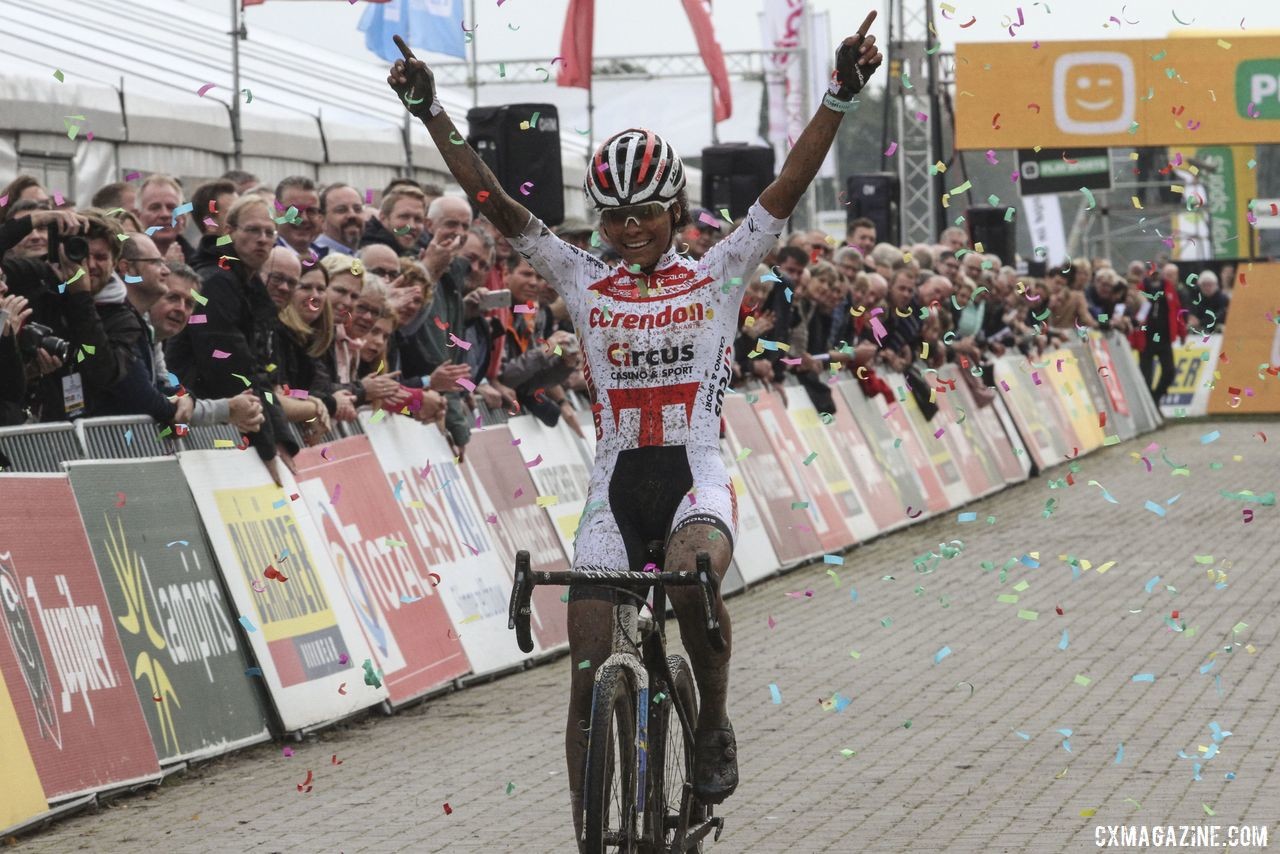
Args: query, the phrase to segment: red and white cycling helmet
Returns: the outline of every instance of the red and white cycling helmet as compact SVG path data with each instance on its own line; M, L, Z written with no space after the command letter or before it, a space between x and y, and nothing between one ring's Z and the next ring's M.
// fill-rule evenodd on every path
M671 146L658 135L646 129L632 128L613 135L601 145L592 159L584 184L587 201L598 211L613 208L656 202L668 207L677 199L686 182L682 161Z

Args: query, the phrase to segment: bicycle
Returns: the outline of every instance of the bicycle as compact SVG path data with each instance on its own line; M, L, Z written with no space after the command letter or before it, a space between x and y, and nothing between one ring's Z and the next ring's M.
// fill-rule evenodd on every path
M717 842L723 830L723 818L714 816L712 806L699 803L692 793L692 760L698 700L690 667L683 657L665 653L666 586L700 586L709 641L716 650L725 648L717 614L719 583L706 552L697 553L694 572L664 572L662 542L649 543L646 558L656 571L614 572L583 570L552 572L532 572L528 551L517 552L508 626L516 631L519 648L528 654L534 648L530 631L530 598L535 585L603 584L629 594L616 597L612 654L596 671L584 774L582 851L594 854L610 849L631 854L702 851L702 841L713 831ZM640 616L640 604L648 604L650 617Z

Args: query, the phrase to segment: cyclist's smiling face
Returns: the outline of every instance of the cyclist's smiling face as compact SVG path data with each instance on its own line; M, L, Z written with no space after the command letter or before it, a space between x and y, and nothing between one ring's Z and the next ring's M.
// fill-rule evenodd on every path
M658 202L622 208L606 209L601 215L601 230L605 239L619 253L628 269L637 265L643 270L650 270L671 246L674 234L673 221L679 218L680 210L678 204L666 210Z

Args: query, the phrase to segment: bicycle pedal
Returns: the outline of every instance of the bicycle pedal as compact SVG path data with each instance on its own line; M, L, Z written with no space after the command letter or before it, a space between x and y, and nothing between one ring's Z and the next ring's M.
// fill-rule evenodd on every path
M715 832L713 838L713 842L718 842L723 831L724 827L724 821L723 817L711 817L709 820L713 827L715 827Z

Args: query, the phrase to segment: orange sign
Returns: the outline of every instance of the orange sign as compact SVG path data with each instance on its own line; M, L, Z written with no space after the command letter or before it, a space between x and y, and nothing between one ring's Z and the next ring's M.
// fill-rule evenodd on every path
M1209 37L1157 40L1091 41L979 43L957 44L956 149L1113 146L1120 147L1229 145L1280 141L1280 41L1273 37L1233 35L1230 40Z
M1208 409L1210 414L1231 413L1241 414L1280 413L1280 322L1280 264L1242 264L1231 296L1230 309L1220 356L1213 375L1215 383L1210 394Z

